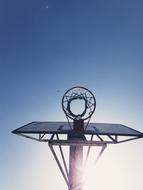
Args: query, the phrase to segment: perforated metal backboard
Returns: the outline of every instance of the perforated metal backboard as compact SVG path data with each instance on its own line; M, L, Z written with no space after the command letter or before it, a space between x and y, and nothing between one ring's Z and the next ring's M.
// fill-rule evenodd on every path
M117 143L135 139L143 137L143 133L140 132L124 125L119 124L99 123L89 123L87 128L85 122L85 129L82 131L78 132L79 133L83 133L83 135L92 135L98 137L98 140L102 142L104 142L105 141L102 137L108 136L107 137L111 140L112 140L111 142L106 140L106 143L110 143L113 141L115 143ZM77 133L72 128L73 123L63 122L32 122L19 128L13 131L11 131L15 134L21 135L26 137L41 141L50 141L51 137L50 136L46 137L47 134L55 135L56 134L65 134L69 135L75 133ZM118 137L122 137L126 137L127 138L125 140L119 140ZM38 138L37 136L35 137L34 135L38 135ZM128 139L127 139L128 136L130 138ZM98 142L97 139L96 142Z

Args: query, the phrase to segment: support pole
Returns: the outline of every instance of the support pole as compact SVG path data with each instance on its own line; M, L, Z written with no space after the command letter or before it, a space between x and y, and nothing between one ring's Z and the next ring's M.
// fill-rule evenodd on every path
M72 145L70 146L69 159L69 189L67 190L82 190L82 171L83 165L82 167L83 157L83 145ZM84 140L85 138L83 134L80 134L80 132L84 130L84 124L83 120L74 120L73 124L74 134L70 134L68 137L69 140Z
M51 152L52 152L55 159L62 174L64 178L67 185L68 187L69 185L68 180L61 165L59 160L54 150L53 146L49 144L49 146L51 150Z

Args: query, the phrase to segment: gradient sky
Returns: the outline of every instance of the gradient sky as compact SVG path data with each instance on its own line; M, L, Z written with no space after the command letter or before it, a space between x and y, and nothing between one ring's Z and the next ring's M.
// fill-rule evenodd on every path
M47 144L42 144L25 139L12 134L12 130L32 121L64 121L65 117L61 107L61 100L63 95L66 90L74 86L79 85L89 88L95 95L97 102L96 114L92 117L92 121L120 123L127 125L143 132L142 122L143 94L143 0L0 0L0 106L0 127L1 131L0 140L0 189L5 190L39 190L56 189L63 190L67 189L48 148ZM111 190L116 189L129 190L142 189L143 169L143 140L138 140L115 146L109 146L93 172L89 169L91 174L86 185L86 190L89 189Z

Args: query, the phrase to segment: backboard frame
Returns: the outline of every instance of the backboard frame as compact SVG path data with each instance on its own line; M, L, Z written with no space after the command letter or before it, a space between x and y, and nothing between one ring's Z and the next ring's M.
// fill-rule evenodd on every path
M82 132L78 132L78 133L73 130L72 129L72 124L74 123L62 122L42 122L36 121L38 122L32 122L25 125L11 132L13 133L27 138L41 142L46 142L50 143L54 145L62 145L66 146L73 145L77 145L75 144L86 146L101 146L104 144L116 144L133 140L143 138L143 133L131 128L124 125L119 124L101 123L90 123L88 128ZM68 140L68 135L71 134L77 136L82 134L86 137L85 138L84 140L73 140L75 141ZM105 133L97 130L101 128L99 127L110 127L112 128L114 132L105 130ZM37 124L42 126L42 124L47 125L44 130L40 130L40 126L36 128L33 127L33 130L30 129L31 125L36 125ZM56 130L52 129L48 130L48 125L54 125L54 124L59 126ZM116 128L120 128L119 127L123 130L123 128L125 132L116 132ZM63 129L65 125L66 129L68 125L69 127L67 130ZM93 129L96 125L96 130L94 131ZM29 127L29 130L24 130ZM57 135L58 139L55 138ZM63 137L64 134L64 139Z

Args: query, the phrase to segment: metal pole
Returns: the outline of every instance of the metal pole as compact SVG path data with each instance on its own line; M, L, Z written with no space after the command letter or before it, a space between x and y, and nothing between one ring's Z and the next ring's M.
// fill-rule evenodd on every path
M82 170L83 152L83 145L72 145L70 146L69 157L69 189L67 190L82 190ZM68 137L69 140L75 140L76 138L77 142L79 140L84 140L85 138L83 134L79 134L81 133L79 132L84 130L84 124L83 120L75 120L73 123L74 134L70 134Z

